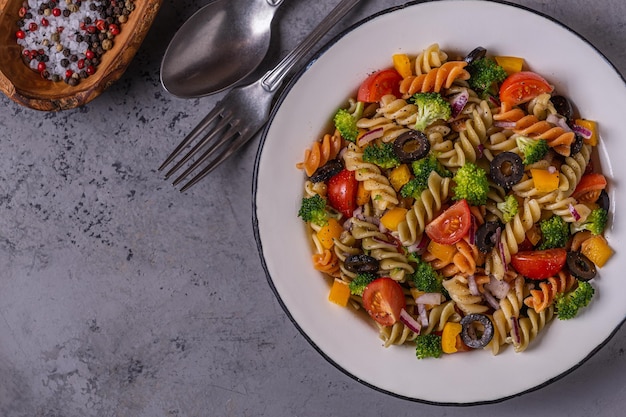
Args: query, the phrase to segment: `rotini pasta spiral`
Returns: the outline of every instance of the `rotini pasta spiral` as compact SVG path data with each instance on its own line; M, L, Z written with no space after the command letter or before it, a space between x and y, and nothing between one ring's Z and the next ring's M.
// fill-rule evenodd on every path
M415 62L415 75L419 76L420 75L428 73L434 68L437 68L443 65L446 61L448 57L446 53L442 51L436 42L425 49L416 57Z
M402 80L400 84L400 91L405 99L419 92L440 92L444 88L450 88L453 82L458 79L462 80L466 80L471 77L465 68L468 64L464 61L448 61L439 67L433 68L428 72L420 75L407 77Z
M343 145L343 140L337 129L332 135L326 134L321 141L313 143L312 147L305 151L304 160L295 166L299 169L304 169L306 173L309 177L321 166L325 164L330 160L336 158Z
M540 288L530 290L530 295L524 299L524 304L538 313L540 313L553 304L555 296L560 293L564 293L573 288L577 281L571 274L565 271L560 271L557 275L539 283L538 286Z

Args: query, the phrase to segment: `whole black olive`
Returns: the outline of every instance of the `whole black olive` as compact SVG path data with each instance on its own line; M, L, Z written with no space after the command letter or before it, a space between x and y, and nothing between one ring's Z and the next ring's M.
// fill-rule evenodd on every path
M522 179L524 172L524 166L521 157L512 152L503 152L494 157L490 164L490 175L492 179L496 184L505 188L510 188Z
M610 206L610 200L608 194L606 190L602 190L598 199L596 202L600 208L605 209L608 213Z
M497 221L488 221L481 225L478 229L476 233L476 245L481 253L488 253L495 247L496 243L496 238L498 229L502 230L502 224Z
M582 149L584 143L584 139L582 135L576 134L574 140L570 146L570 155L568 156L573 156L579 153Z
M485 347L491 340L494 334L494 327L492 322L486 315L474 313L475 314L470 314L462 318L460 324L462 325L461 338L462 340L468 347L476 349ZM482 325L482 329L477 329L474 325L475 321ZM477 332L481 333L479 338Z
M410 130L397 137L393 144L393 148L394 152L402 164L403 163L409 163L424 158L430 150L430 143L427 137L423 132L415 130Z
M345 259L344 264L345 267L348 271L356 273L376 273L379 269L379 261L371 256L363 254L358 254L354 255L350 255Z
M310 180L315 183L325 181L329 179L343 170L343 165L341 161L337 159L332 159L324 165L320 167L311 175Z
M481 59L485 57L487 52L485 48L479 46L470 52L464 59L464 60L468 65L471 64L477 60Z
M550 99L557 113L563 116L568 120L573 119L574 115L574 109L569 99L560 95L556 95L550 98Z
M578 279L585 281L591 280L595 277L596 273L596 268L593 262L590 260L583 254L577 251L569 251L567 255L566 261L569 272L573 275Z

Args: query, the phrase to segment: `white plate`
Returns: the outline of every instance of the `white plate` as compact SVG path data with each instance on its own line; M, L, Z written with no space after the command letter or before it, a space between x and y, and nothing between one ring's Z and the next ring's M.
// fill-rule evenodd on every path
M626 233L618 207L626 207L626 193L620 191L620 178L626 178L626 165L608 157L626 153L623 132L623 111L626 107L626 86L621 76L599 51L570 29L547 17L514 5L483 1L439 1L394 8L371 17L356 25L331 42L294 80L283 95L266 130L257 156L254 191L254 227L260 253L269 282L286 312L308 341L331 363L360 382L387 393L413 400L441 404L458 404L495 402L544 386L577 367L602 346L618 329L626 317L626 282L620 270L626 268L626 261L621 251ZM297 215L303 191L303 174L295 168L307 147L326 130L332 114L354 94L360 82L373 71L391 66L391 55L398 52L416 54L436 41L442 49L464 55L477 46L486 47L489 53L524 57L529 66L554 83L559 92L571 98L584 117L599 121L601 141L599 149L603 172L610 178L611 222L606 235L616 253L594 282L598 292L592 304L576 319L568 321L555 320L527 351L516 354L510 347L495 357L487 350L447 356L438 360L417 360L412 346L384 348L373 326L349 308L339 307L327 301L329 285L311 265L311 249L302 221Z

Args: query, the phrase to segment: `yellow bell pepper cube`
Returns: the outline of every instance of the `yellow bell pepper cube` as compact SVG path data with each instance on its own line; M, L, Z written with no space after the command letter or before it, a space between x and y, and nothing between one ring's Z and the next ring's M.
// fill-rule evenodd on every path
M407 54L395 54L392 56L394 67L398 73L403 77L401 78L406 78L412 75L411 65L410 60Z
M559 171L550 172L549 170L541 169L530 169L533 180L535 189L540 192L551 192L558 189L559 183Z
M389 175L389 179L391 184L397 192L406 184L410 181L411 177L411 173L410 169L407 164L403 164L390 171Z
M604 237L600 235L596 235L584 241L581 246L581 253L583 254L597 266L600 267L604 266L608 259L613 255L613 251Z
M336 304L344 307L347 306L351 294L349 284L339 279L334 279L329 295L328 300Z
M404 208L400 207L396 207L389 210L382 216L380 220L383 226L388 229L392 231L396 231L399 225L406 217L408 210Z
M370 200L371 192L365 188L363 181L358 183L356 202L357 206L361 206L367 204Z
M591 131L591 136L589 139L585 139L584 142L592 146L596 146L598 143L598 131L597 124L595 121L584 119L576 119L575 124L582 127L587 129Z
M508 75L522 71L523 65L524 63L524 59L519 57L505 56L496 56L494 58L497 64L504 68Z
M327 224L320 229L317 233L317 236L321 244L327 249L333 248L334 243L334 239L338 239L343 231L343 228L336 219L330 218Z
M452 260L457 251L455 245L449 245L441 244L431 240L429 243L427 250L435 257L443 262L448 263L452 262Z
M462 329L462 325L459 323L451 322L447 322L444 326L442 333L442 351L449 354L457 352L456 341L457 343L457 336L461 333Z

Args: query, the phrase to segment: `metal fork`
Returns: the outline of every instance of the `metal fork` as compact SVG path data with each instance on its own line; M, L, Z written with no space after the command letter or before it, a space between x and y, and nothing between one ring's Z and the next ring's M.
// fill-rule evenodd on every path
M312 50L316 43L350 10L361 0L341 0L325 19L293 50L275 67L257 81L246 86L234 88L216 104L210 112L180 143L159 168L160 172L173 162L185 149L190 148L164 175L167 180L184 166L187 165L185 170L172 182L175 186L189 179L181 188L182 193L205 177L252 138L263 126L268 121L272 103L272 99L283 80L296 63Z

